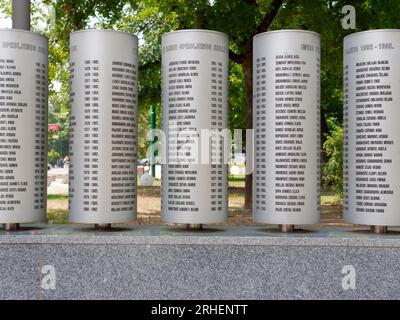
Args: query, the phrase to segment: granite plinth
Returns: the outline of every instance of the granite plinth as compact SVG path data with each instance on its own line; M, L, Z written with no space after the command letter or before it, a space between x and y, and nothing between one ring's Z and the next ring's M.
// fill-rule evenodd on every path
M306 227L306 231L291 234L282 234L269 227L256 226L212 227L202 231L188 231L182 228L165 226L122 226L109 231L95 231L90 226L32 225L16 232L0 231L0 299L218 299L400 299L400 229L394 229L386 235L375 235L367 232L367 228ZM342 285L343 267L351 265L355 271L355 289L345 290ZM53 285L46 285L49 265L53 272L50 276Z

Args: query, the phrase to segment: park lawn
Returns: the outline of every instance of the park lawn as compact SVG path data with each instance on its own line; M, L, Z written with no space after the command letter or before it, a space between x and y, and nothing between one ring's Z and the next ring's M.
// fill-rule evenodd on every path
M48 195L47 200L47 204L48 208L47 209L49 222L56 224L64 224L68 223L67 217L68 205L68 195Z
M63 201L68 200L68 195L48 195L47 198L48 202L49 200L52 201Z
M160 182L156 181L155 186L149 187L138 186L138 224L155 224L160 223ZM248 211L244 209L244 181L230 179L229 184L229 224L251 224L251 215ZM323 191L321 198L321 209L322 223L330 225L343 224L342 215L342 201L338 195L331 191ZM48 218L51 223L58 224L64 224L68 223L67 217L68 205L68 196L64 195L48 195Z
M321 201L321 205L332 205L341 204L342 202L342 201L340 197L337 193L327 190L329 191L322 191Z

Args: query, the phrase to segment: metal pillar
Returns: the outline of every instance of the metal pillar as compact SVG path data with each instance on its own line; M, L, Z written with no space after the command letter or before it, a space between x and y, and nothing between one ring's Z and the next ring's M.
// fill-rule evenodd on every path
M203 230L203 225L201 224L187 224L186 227L187 230Z
M112 229L112 225L110 224L95 224L95 229L98 230L110 230Z
M3 224L3 229L7 231L14 231L20 229L20 224L15 223L13 224Z
M29 0L12 0L12 28L15 29L30 30L30 5L31 1Z
M387 233L388 230L386 226L380 226L374 225L372 226L371 227L371 232L377 234L382 234Z
M295 231L295 227L294 225L282 224L283 225L279 225L279 230L284 233L290 233Z

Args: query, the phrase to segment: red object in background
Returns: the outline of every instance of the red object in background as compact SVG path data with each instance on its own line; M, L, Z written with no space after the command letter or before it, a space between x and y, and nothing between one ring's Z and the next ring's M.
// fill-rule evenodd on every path
M49 124L48 126L48 130L51 131L59 131L61 130L61 126L58 124Z
M137 174L138 176L142 176L145 172L144 167L138 167L137 170Z

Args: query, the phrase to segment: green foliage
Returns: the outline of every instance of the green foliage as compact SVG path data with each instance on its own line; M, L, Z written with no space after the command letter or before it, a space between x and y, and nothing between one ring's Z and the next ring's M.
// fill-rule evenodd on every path
M148 132L150 129L150 105L147 109L143 107L140 111L138 115L138 138L139 136L137 148L138 152L138 158L141 159L146 158L146 154L149 147L149 142L147 138ZM161 129L161 124L162 120L161 115L161 103L156 104L156 127Z
M242 66L233 62L230 63L229 88L229 125L230 129L246 129L246 117L244 116L246 113L246 91L244 80L244 75Z
M329 132L326 136L326 140L323 146L324 151L328 157L328 160L325 164L323 168L323 182L324 186L333 188L332 189L336 192L342 196L343 194L343 129L341 125L337 121L335 118L329 118L327 121L329 129Z
M50 164L55 165L57 160L60 158L60 154L55 150L53 149L48 152L48 160Z

